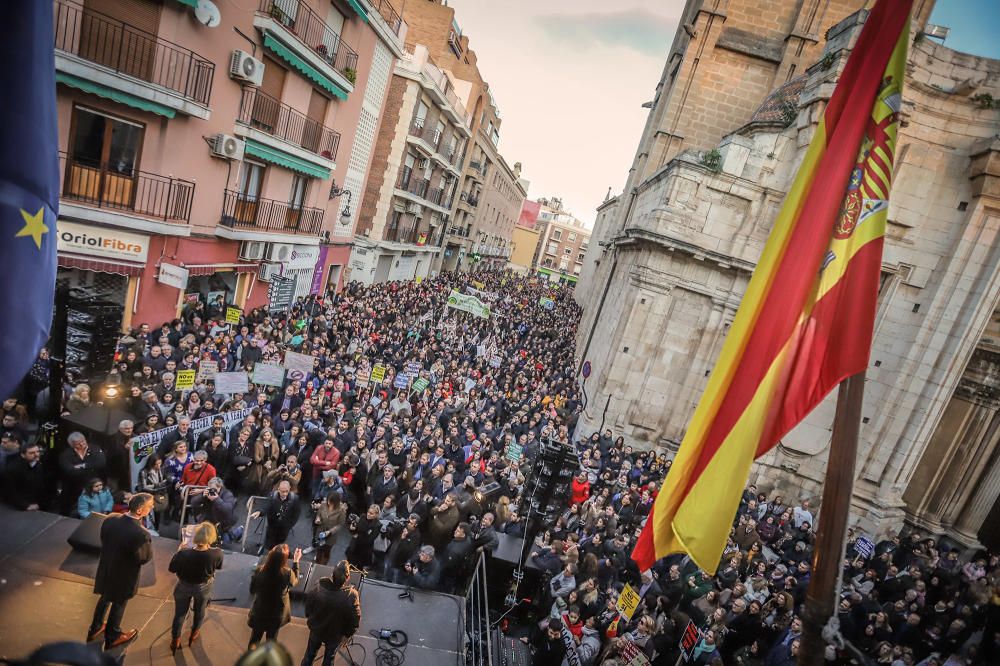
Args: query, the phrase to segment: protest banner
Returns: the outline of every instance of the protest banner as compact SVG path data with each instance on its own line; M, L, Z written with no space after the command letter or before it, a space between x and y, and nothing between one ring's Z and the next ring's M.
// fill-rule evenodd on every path
M216 391L221 394L230 395L237 393L245 393L248 389L248 379L247 372L239 372L215 373L215 383Z
M284 384L285 369L280 365L268 363L256 363L253 369L252 383L260 385L274 386L279 387Z
M464 311L479 317L486 318L490 318L490 307L486 305L475 296L462 294L458 290L452 289L447 300L447 306L459 310Z
M411 392L418 393L422 393L426 389L429 384L429 380L425 378L417 378L413 383L411 387Z
M385 366L381 364L376 364L372 369L370 377L370 381L372 382L381 384L384 381L386 370Z
M555 306L555 301L552 299L544 296L539 298L538 304L545 309L549 310L553 310Z
M218 362L213 360L200 360L197 376L197 381L201 382L213 379L218 370Z
M177 426L170 426L161 429L139 435L132 438L129 443L131 454L129 459L130 467L131 488L135 489L138 484L139 473L145 465L147 459L160 443L164 436L176 430ZM227 412L222 414L224 428L228 428L240 422L250 413L250 408ZM191 421L190 427L196 437L212 426L212 422L216 415L210 415Z
M193 368L189 370L178 370L176 374L175 383L175 389L183 391L190 390L194 387L197 373Z
M239 324L240 322L241 311L239 308L231 307L227 307L226 312L226 323L231 324Z
M512 442L506 446L506 458L513 462L519 462L524 448L519 444L515 442Z
M288 378L291 380L304 380L313 370L314 364L314 360L312 356L290 351L285 352L283 367L288 371Z
M616 604L616 608L626 620L631 620L632 616L639 604L640 598L638 594L629 584L625 585L620 593Z
M419 362L412 361L406 363L404 372L408 375L412 377L418 376L422 366Z
M394 388L403 389L407 388L409 384L410 376L405 373L398 373L395 378L394 385L393 383Z

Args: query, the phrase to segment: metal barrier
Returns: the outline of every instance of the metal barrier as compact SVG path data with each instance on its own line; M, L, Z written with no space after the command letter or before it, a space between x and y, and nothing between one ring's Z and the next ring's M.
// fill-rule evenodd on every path
M247 516L244 525L243 535L241 539L241 552L246 552L246 542L250 532L250 524L254 511L253 506L256 501L268 501L269 497L259 496L250 496L247 501ZM266 517L262 514L259 518L260 522L261 529L266 529Z
M466 663L472 666L491 666L493 654L490 626L485 559L484 553L480 553L474 572L466 591L465 625L466 639Z
M189 506L190 497L192 490L200 490L204 491L209 486L197 486L191 485L189 486L183 486L181 492L180 528L182 529L186 524L186 520L187 510Z

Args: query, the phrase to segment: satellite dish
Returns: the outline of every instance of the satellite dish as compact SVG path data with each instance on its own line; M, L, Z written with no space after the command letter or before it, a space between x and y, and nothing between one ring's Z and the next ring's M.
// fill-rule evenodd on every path
M210 0L198 0L198 4L194 11L195 16L198 21L207 27L212 28L218 26L221 21L221 15L217 6Z

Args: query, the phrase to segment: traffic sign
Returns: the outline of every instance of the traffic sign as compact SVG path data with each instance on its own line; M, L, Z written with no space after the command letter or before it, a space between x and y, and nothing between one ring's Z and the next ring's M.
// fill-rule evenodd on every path
M592 365L590 361L586 360L582 367L582 375L584 379L588 379L591 374L592 370Z

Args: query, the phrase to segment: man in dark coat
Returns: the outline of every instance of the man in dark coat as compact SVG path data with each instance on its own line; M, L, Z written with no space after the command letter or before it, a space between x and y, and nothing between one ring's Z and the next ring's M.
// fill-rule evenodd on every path
M271 496L266 513L267 525L264 548L268 550L274 546L286 542L290 532L298 520L301 512L301 504L298 496L291 492L291 487L289 481L280 481Z
M105 650L128 644L135 640L139 633L136 628L123 633L120 625L128 600L135 596L138 590L141 566L152 560L153 550L150 536L140 523L154 508L154 499L151 494L137 493L130 498L128 514L109 516L103 523L101 529L101 554L95 579L94 592L100 595L87 637L88 643L94 640L103 632L105 636Z
M346 561L341 561L335 566L331 576L320 579L319 583L307 596L305 603L305 612L310 633L306 650L302 662L302 666L312 666L321 645L324 649L323 666L332 666L338 648L355 634L360 624L361 613L359 596L357 590L348 584L348 565Z
M21 445L20 457L16 460L8 461L3 478L6 500L13 506L21 510L38 510L43 508L47 505L49 497L46 470L41 460L40 448L36 442Z
M134 490L131 483L130 460L131 449L130 444L133 435L134 423L130 420L123 420L119 423L118 430L112 437L106 452L108 480L115 490L130 492Z

